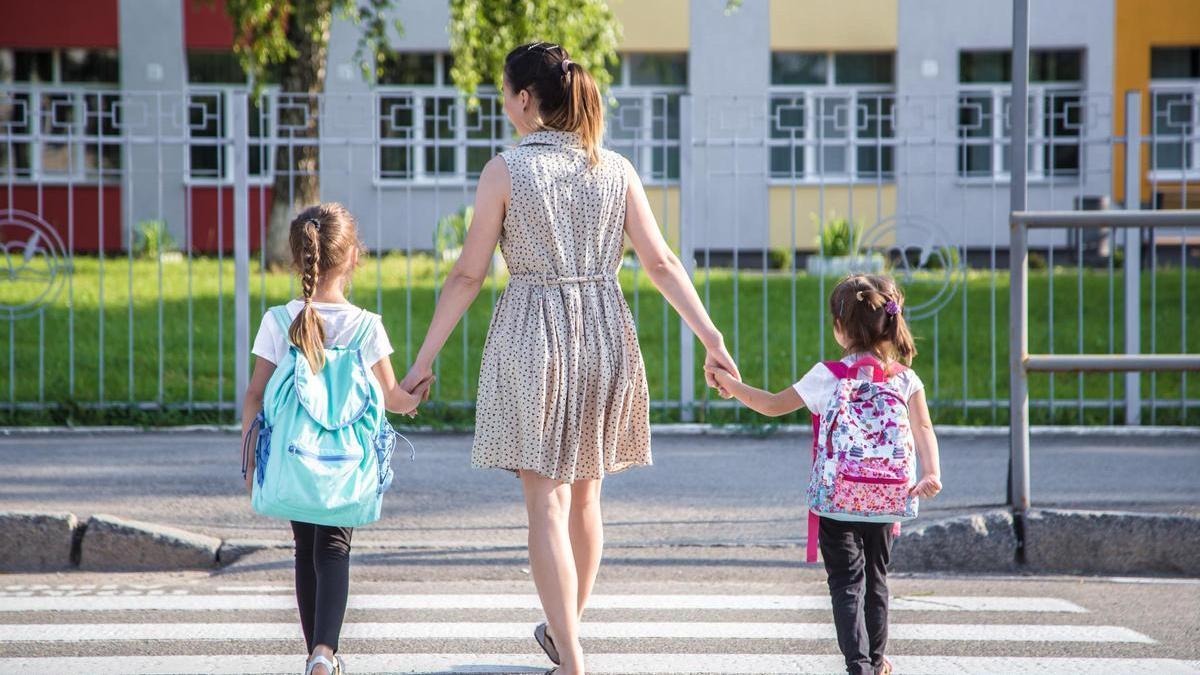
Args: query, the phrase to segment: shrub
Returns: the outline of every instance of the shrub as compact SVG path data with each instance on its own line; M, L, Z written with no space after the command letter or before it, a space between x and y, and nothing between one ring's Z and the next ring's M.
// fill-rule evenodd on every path
M473 217L473 206L464 206L454 213L442 217L435 228L433 245L435 252L439 254L443 252L461 247L464 243L467 229Z
M162 253L170 253L178 250L178 245L168 230L165 221L159 220L146 220L138 223L135 232L134 255L143 258L157 258Z
M820 253L825 257L836 257L853 255L859 252L862 237L865 228L860 220L852 224L848 219L831 214L831 216L820 229L818 241Z

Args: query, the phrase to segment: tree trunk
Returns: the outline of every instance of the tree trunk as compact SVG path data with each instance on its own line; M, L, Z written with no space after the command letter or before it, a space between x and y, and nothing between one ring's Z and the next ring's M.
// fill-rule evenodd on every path
M331 0L316 0L302 10L295 11L288 17L287 39L297 50L298 56L282 65L280 78L281 90L272 105L272 116L277 126L274 130L278 145L275 154L271 209L267 226L266 258L269 268L278 269L291 265L291 255L288 243L290 224L298 211L320 201L320 184L318 172L320 94L323 90L326 74L326 61L331 19Z

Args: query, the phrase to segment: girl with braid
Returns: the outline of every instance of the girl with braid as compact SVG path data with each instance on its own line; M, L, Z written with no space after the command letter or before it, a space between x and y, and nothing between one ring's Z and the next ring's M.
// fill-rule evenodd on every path
M247 434L263 403L264 391L277 366L292 347L298 351L297 358L306 358L313 373L321 371L325 346L346 345L362 328L361 356L381 386L387 411L412 415L432 381L432 376L417 383L411 392L398 384L388 357L393 350L379 316L349 303L345 295L362 250L353 216L339 203L323 203L303 210L290 225L289 240L294 266L301 280L302 296L285 305L293 321L286 333L271 314L264 315L251 352L257 357L243 408L243 437ZM344 667L337 650L349 593L349 555L352 529L292 521L295 549L295 584L300 620L307 647L306 675L342 675ZM255 474L252 453L246 482L248 490Z

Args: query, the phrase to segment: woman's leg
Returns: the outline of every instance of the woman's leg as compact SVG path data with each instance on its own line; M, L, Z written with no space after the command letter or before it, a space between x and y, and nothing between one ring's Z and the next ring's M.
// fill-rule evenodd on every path
M349 556L353 529L318 525L315 529L314 564L317 582L312 654L325 656L331 659L338 650L338 643L348 601L349 581Z
M571 483L571 497L569 523L569 533L578 582L577 603L580 620L594 585L602 557L603 545L603 529L600 503L601 479L581 480Z
M291 521L295 545L295 585L297 604L303 633L306 643L306 653L311 653L314 646L313 637L313 627L315 616L317 580L313 554L315 531L315 525Z
M573 675L584 672L583 655L578 636L578 582L568 529L568 520L571 507L571 486L545 477L531 471L521 471L529 523L528 538L531 571L553 638L561 659L560 672L564 675Z

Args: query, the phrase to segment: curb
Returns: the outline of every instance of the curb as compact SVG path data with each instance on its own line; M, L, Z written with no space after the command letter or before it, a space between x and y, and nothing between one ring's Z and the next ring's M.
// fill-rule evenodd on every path
M953 572L973 574L1050 574L1200 577L1200 517L1162 514L1044 509L1031 511L1021 519L1006 510L995 509L972 514L941 518L903 528L893 548L892 569L898 572ZM287 541L252 539L220 539L173 527L97 514L81 525L72 513L0 512L0 540L24 542L22 546L0 547L0 572L49 572L75 568L91 571L173 571L222 567L256 551L291 548ZM364 548L392 548L377 545Z
M240 425L188 425L155 427L115 426L16 426L0 427L0 436L30 436L71 434L88 435L217 433L226 434L241 433ZM651 434L687 436L741 436L764 437L794 434L804 436L811 436L811 424L751 425L717 425L698 423L664 423L651 425ZM1191 438L1200 437L1200 426L1073 426L1047 425L1031 427L1031 436L1061 436L1084 437L1099 436L1128 438L1185 436ZM937 425L938 436L964 437L1001 437L1010 434L1008 426ZM397 430L406 433L456 435L472 433L469 428L457 429L437 428L430 426L402 426Z

